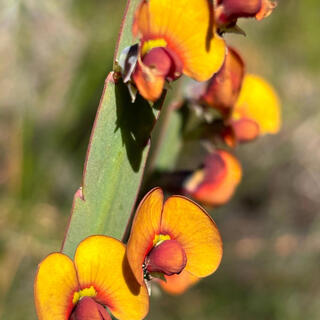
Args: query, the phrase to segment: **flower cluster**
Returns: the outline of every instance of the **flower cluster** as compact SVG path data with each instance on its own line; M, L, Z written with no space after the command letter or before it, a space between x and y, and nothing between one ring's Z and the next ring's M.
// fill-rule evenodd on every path
M110 313L120 320L128 320L143 319L148 312L149 302L148 292L144 280L149 281L153 277L166 277L167 281L166 285L170 291L171 278L175 282L177 277L182 277L185 288L195 282L197 278L208 276L218 268L222 255L222 241L218 230L214 222L204 210L188 199L180 196L170 197L163 205L163 195L161 190L157 188L148 193L139 206L136 213L127 247L119 241L113 238L100 235L87 238L81 242L77 248L73 262L68 256L61 253L53 253L46 257L39 265L34 285L37 314L40 320L111 320Z
M218 110L222 115L224 122L224 127L222 131L223 138L228 145L232 147L238 143L252 141L260 135L269 133L273 134L278 132L280 128L280 107L278 98L273 88L262 78L256 75L246 73L243 60L237 51L233 48L229 47L227 56L223 66L219 72L212 77L204 86L204 92L199 98L200 104L208 108L212 108Z
M200 111L206 123L198 125L196 137L205 141L210 153L204 160L200 168L191 173L185 174L185 178L179 181L180 185L176 186L176 182L173 178L170 185L175 185L174 189L180 191L209 206L217 206L225 203L230 199L241 179L242 172L240 162L225 147L233 148L240 143L251 141L264 134L278 132L280 127L280 105L276 93L270 84L259 76L246 73L244 61L235 48L228 47L222 35L227 32L245 33L237 24L238 18L253 18L260 20L268 16L276 6L276 2L269 0L219 0L215 1L199 0L147 0L143 0L135 13L133 32L140 40L138 44L124 51L123 59L121 63L123 79L132 92L136 89L146 100L155 101L160 97L166 84L178 78L184 74L195 80L195 84L187 87L186 101L179 103L184 106L188 104L194 110Z
M278 98L271 86L259 76L246 73L244 61L236 50L227 46L222 36L226 32L242 32L237 25L237 19L243 17L254 17L259 20L270 14L275 5L269 0L216 0L142 0L134 15L133 34L139 38L139 43L125 49L119 62L123 81L128 84L133 96L136 89L146 100L156 101L162 94L167 83L176 80L183 74L198 82L192 86L182 104L191 110L202 110L197 130L210 151L204 159L201 167L186 175L180 187L183 193L209 206L220 206L229 200L241 179L242 173L240 162L225 147L233 148L240 143L250 141L263 134L277 132L280 127L280 115ZM222 257L222 240L214 222L205 210L184 196L171 196L165 202L162 190L156 187L144 197L136 211L127 245L111 237L98 235L84 239L78 246L73 260L62 253L52 253L40 263L34 284L36 308L39 320L111 320L110 314L121 320L139 320L146 316L149 306L148 283L154 279L167 291L173 294L181 293L200 279L216 272ZM213 111L220 115L212 117ZM216 137L222 145L217 145Z
M276 92L268 82L258 75L245 73L245 65L240 55L234 48L228 47L228 53L221 69L210 80L205 83L198 84L192 88L188 98L191 106L201 109L201 116L206 119L202 125L204 127L202 139L206 140L210 146L210 155L205 159L201 168L196 170L186 178L183 184L184 192L200 202L210 206L217 206L223 204L229 200L241 179L241 166L235 156L225 150L221 150L221 141L225 147L233 148L242 143L252 141L258 137L267 134L274 134L278 132L281 125L280 104ZM219 114L212 120L211 115L214 110Z
M195 80L192 85L187 87L185 101L179 103L184 107L189 104L205 120L196 127L196 139L204 141L209 153L204 159L201 167L192 172L185 173L185 178L179 180L179 187L173 178L170 184L180 191L209 206L220 206L230 199L241 179L242 171L239 161L225 148L233 148L241 143L251 141L262 135L269 133L274 134L280 130L280 104L276 93L269 83L257 75L246 73L244 61L236 49L226 45L222 36L226 32L245 33L237 25L238 18L253 18L260 20L268 16L277 4L270 0L255 0L245 1L239 0L197 1L161 1L151 0L142 2L136 14L134 22L134 33L140 37L135 65L131 70L130 76L124 74L124 79L135 86L144 98L153 101L160 97L165 83L176 79L183 73Z

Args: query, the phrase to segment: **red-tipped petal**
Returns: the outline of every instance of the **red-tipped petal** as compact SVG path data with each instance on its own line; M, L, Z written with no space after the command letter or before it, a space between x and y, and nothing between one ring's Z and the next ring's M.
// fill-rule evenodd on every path
M158 71L159 75L166 77L171 67L171 62L172 64L170 57L165 49L160 47L159 47L151 49L145 56L144 56L142 60L145 65L157 71Z
M279 98L275 90L266 80L259 76L251 74L246 74L243 83L238 99L234 107L231 117L234 120L238 120L242 118L250 119L256 122L259 126L260 135L267 134L275 134L280 130L281 124L281 110Z
M216 152L210 155L206 160L204 169L202 169L202 175L203 179L191 189L186 189L186 192L190 194L196 200L210 206L218 206L223 204L230 199L241 179L242 173L240 164L236 158L231 154L222 150L217 150ZM216 170L220 167L214 164L218 158L224 162L225 166L224 175L221 172L220 179L214 178L219 175L211 168L216 168ZM194 173L199 175L199 172Z
M160 272L166 275L179 274L184 268L187 262L187 258L184 250L177 240L166 240L161 243L153 248L148 255L146 259L146 267L149 272Z
M220 0L222 10L220 16L219 14L218 21L221 23L229 23L241 17L254 17L259 11L261 7L261 1L263 0L222 0L221 2Z
M258 13L257 13L255 17L259 21L269 16L276 7L277 6L277 2L275 1L266 0L262 0L262 4L261 8Z
M238 142L247 142L251 141L255 139L259 136L260 131L259 129L259 125L253 120L245 118L243 118L236 121L233 121L231 124L232 127L234 132L235 138Z
M215 190L218 185L220 184L227 174L227 168L226 163L219 152L214 152L208 156L205 160L203 169L196 170L192 175L186 182L184 187L187 193L193 196L197 195L196 198L200 200L199 196L203 191L200 190L206 187L207 191L205 192L212 192L208 190Z
M218 109L223 115L227 116L230 112L238 97L241 87L244 75L245 70L245 66L243 61L241 57L235 49L228 47L228 53L222 68L221 67L220 71L209 80L207 88L204 94L201 98L203 102L211 107Z
M156 101L161 96L163 89L165 81L165 76L160 73L159 71L154 68L149 67L145 65L142 61L138 60L135 71L132 75L132 77L139 92L144 99L151 101Z
M83 297L78 303L71 317L71 320L111 320L111 318L107 311L103 308L103 306L95 302L92 298L88 297Z
M164 290L168 293L174 295L178 295L183 293L189 288L195 284L201 279L197 277L185 270L183 270L179 275L165 276L166 281L159 281L159 283L163 290Z

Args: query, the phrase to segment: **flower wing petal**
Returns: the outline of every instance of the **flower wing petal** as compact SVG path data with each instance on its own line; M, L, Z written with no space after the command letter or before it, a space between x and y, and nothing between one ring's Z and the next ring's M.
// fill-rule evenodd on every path
M34 290L36 310L39 320L68 320L74 305L72 301L74 293L79 289L76 272L73 262L68 256L60 253L53 253L49 255L39 264L34 284Z
M136 281L129 267L125 253L125 245L119 241L113 238L105 236L91 236L80 243L76 251L75 258L75 264L81 289L88 288L93 285L98 294L93 298L98 302L107 306L111 312L117 319L124 320L136 320L143 319L148 312L149 304L148 294L145 286L140 286Z
M198 277L204 277L209 275L217 269L220 263L222 256L222 240L216 225L209 215L199 206L187 198L180 196L172 196L165 202L162 215L161 226L161 233L170 235L172 239L177 240L182 246L185 251L187 258L187 262L185 270Z
M193 285L199 281L199 278L193 275L184 269L180 274L176 274L171 276L165 276L166 281L159 281L161 287L168 293L174 295L178 295L184 293L189 287Z
M146 195L140 203L133 221L130 238L129 238L127 246L127 257L132 270L138 282L142 285L143 283L143 278L142 265L149 250L152 248L154 239L156 234L159 233L161 216L163 205L163 194L161 189L155 188Z
M149 0L142 3L136 13L133 28L134 35L140 33L143 42L152 39L164 39L170 49L175 52L183 64L183 73L199 81L204 81L209 79L213 74L219 70L225 58L226 48L224 40L215 33L213 5L207 0Z
M133 75L133 79L141 96L147 100L152 101L156 101L161 95L164 86L165 80L164 76L157 74L156 70L154 70L144 65L142 62L138 61L135 71Z

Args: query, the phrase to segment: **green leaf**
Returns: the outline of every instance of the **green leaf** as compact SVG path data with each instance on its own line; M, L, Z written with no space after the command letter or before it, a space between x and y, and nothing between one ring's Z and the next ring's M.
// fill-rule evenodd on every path
M131 102L127 87L120 81L116 84L111 72L106 81L104 89L93 127L84 168L82 187L76 193L74 197L73 208L64 242L62 246L62 251L72 257L79 242L89 235L98 234L104 234L119 239L123 237L131 214L133 210L139 189L150 145L150 134L159 112L159 107L162 103L163 97L151 108L148 102L139 97L134 104ZM139 1L135 0L128 2L126 18L123 23L119 38L119 44L115 56L119 55L122 48L132 44L131 29L134 8Z
M151 272L150 274L152 278L154 278L162 280L162 281L167 282L167 281L163 273L157 272Z
M182 141L181 137L182 125L183 120L181 115L178 111L174 109L172 105L170 105L162 111L154 133L152 135L152 140L158 142L153 145L153 149L151 153L148 165L148 171L158 170L161 171L169 171L174 169L176 164L177 159L182 147Z
M132 32L132 27L134 15L136 9L141 0L128 0L127 5L125 9L124 18L121 25L120 29L118 42L115 51L114 60L114 67L115 65L115 60L119 60L121 52L127 47L133 44L135 39L133 39Z

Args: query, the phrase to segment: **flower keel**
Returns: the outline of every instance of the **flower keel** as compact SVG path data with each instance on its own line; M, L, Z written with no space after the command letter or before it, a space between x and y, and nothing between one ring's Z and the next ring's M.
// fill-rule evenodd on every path
M80 300L71 316L70 320L89 320L87 319L94 320L111 320L111 318L107 311L105 310L103 306L95 302L92 298L88 297L85 297Z
M187 258L184 250L177 240L167 240L162 242L158 245L152 248L145 261L146 269L149 272L159 272L169 276L175 274L179 274L185 267L187 262Z

